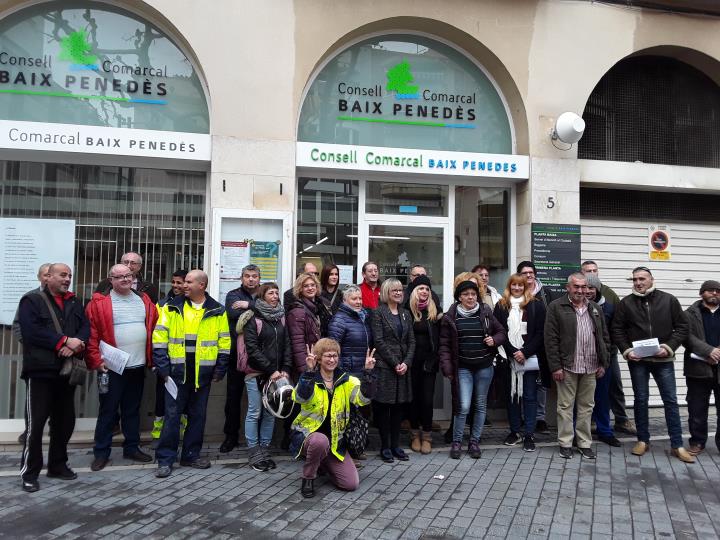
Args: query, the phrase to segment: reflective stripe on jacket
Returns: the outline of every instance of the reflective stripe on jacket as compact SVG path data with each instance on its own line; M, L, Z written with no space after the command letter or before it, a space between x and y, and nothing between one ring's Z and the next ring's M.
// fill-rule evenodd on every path
M208 384L213 377L220 379L225 375L230 353L231 342L227 316L224 307L207 295L203 305L204 313L197 332L194 350L185 347L186 336L183 311L185 305L186 297L178 297L173 299L160 309L160 317L153 333L153 362L161 376L171 376L178 383L185 383L186 352L195 352L195 372L196 388Z
M369 384L366 397L361 390L361 380L347 373L336 370L331 410L329 411L330 417L331 434L330 449L334 456L343 462L345 454L344 434L350 418L350 405L363 406L370 404L373 391L374 375L372 371L364 373L367 379L363 384ZM301 409L291 428L301 434L302 440L293 443L291 450L299 457L304 439L320 428L328 413L328 392L324 385L319 371L306 371L301 377L293 392L293 399L301 405Z

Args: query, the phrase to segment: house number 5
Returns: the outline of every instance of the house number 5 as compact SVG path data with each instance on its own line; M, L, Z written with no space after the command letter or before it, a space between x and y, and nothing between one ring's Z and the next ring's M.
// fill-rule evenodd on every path
M550 209L554 208L556 204L555 199L555 197L551 197L553 196L547 198L547 208Z

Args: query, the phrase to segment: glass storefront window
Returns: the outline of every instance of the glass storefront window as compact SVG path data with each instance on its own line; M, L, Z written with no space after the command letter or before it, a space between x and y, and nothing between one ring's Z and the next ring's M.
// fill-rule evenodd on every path
M455 196L455 235L454 246L455 274L472 269L476 264L483 264L489 267L491 272L491 285L495 286L499 291L503 289L509 273L509 203L510 193L507 188L494 188L467 186L457 186Z
M54 219L75 220L75 252L67 253L67 261L73 261L74 272L72 290L85 301L89 300L98 282L106 277L109 269L129 250L142 254L144 279L158 284L162 296L169 290L172 272L178 269L203 268L206 173L169 170L86 165L0 161L0 218L22 218L47 219L50 228ZM0 335L0 383L10 391L0 394L0 418L22 418L25 386L17 383L22 357L21 348L12 336L9 326L3 326ZM76 408L79 417L94 417L97 413L97 392L86 386L77 396Z
M429 184L417 184L393 182L366 182L366 209L367 213L386 214L401 214L419 216L447 216L448 210L447 200L448 196L448 186Z
M297 235L296 269L308 262L315 263L319 270L327 263L352 267L351 275L354 279L357 262L358 206L358 181L315 178L298 178Z

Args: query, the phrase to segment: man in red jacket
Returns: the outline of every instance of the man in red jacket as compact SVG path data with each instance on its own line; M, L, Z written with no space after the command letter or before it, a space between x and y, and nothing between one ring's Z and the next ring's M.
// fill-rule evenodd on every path
M113 428L116 422L117 412L120 407L121 424L124 437L123 454L125 458L140 462L150 462L153 458L140 450L140 409L146 366L152 366L152 333L158 317L157 308L148 295L133 289L133 273L127 265L118 264L111 268L108 278L112 287L107 293L95 293L86 309L86 315L90 322L91 332L87 347L86 360L89 368L109 373L109 390L99 395L100 408L95 433L94 460L91 465L91 471L101 471L109 461L111 450ZM100 352L100 341L128 353L129 358L121 375L107 369Z
M363 308L370 309L372 310L377 308L379 304L380 287L379 272L378 266L375 262L370 261L363 263L362 270L363 282L358 286L360 286L362 297Z

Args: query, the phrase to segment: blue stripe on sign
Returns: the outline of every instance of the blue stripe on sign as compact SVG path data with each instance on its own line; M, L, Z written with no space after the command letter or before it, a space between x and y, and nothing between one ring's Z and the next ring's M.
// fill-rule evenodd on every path
M137 103L156 104L163 104L161 105L167 104L167 100L154 100L150 99L132 98L133 99L129 99L129 102Z
M402 213L413 213L417 214L418 212L418 208L417 206L405 205L400 205L399 208L399 212Z
M445 124L445 127L452 128L475 129L476 126L472 124Z

